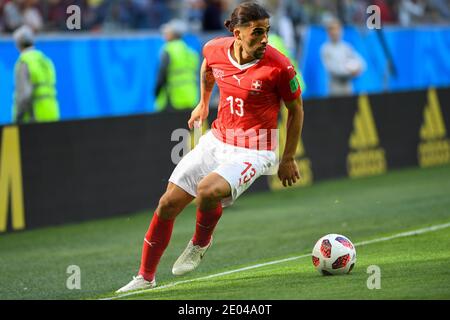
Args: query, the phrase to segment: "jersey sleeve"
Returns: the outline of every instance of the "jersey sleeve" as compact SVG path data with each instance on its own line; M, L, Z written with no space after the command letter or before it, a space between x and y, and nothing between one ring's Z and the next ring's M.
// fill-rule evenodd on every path
M287 64L281 68L278 80L278 87L279 93L284 102L288 102L296 99L301 95L301 90L298 78L294 68L292 65Z
M205 58L207 65L209 65L209 59L212 49L212 44L214 40L213 38L212 40L210 40L204 45L202 51L204 59Z

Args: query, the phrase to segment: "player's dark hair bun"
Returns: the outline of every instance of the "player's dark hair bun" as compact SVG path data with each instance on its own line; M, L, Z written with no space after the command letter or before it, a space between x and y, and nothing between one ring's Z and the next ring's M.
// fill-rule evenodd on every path
M233 32L233 28L231 28L231 21L232 20L228 19L224 21L224 24L225 28L231 32Z
M233 32L235 27L244 25L248 24L252 21L256 21L258 20L270 18L269 13L260 5L254 2L244 2L234 9L229 19L225 20L224 25L230 32Z

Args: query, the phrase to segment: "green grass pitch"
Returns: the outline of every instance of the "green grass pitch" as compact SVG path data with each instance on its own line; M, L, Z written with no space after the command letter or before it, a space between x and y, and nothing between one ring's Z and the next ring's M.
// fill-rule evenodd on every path
M325 277L315 271L309 256L289 261L267 265L268 262L309 254L315 242L326 233L342 233L357 243L450 222L450 166L425 169L412 168L389 172L385 175L352 180L348 179L320 182L308 188L293 188L273 193L245 194L232 207L225 210L214 235L214 242L199 268L188 276L176 277L171 274L172 265L193 234L195 222L195 208L191 205L177 219L170 244L160 264L157 276L158 285L167 287L125 297L124 299L346 299L450 299L450 227L430 232L373 243L356 247L358 261L350 275ZM0 299L93 299L114 297L114 291L131 280L138 271L142 242L153 212L147 211L122 217L16 233L0 235ZM367 285L367 267L376 264L381 269L381 289L368 290ZM78 265L81 271L81 289L68 290L65 283L70 276L66 271L69 265ZM231 271L247 267L252 269L235 272ZM261 267L251 268L258 264L265 264Z

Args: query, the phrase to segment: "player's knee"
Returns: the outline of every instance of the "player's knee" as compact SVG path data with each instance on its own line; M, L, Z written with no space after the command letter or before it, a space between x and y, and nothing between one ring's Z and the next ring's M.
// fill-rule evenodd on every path
M216 202L221 200L221 191L219 188L209 185L200 183L197 188L197 197L198 201L203 202L207 201L208 202Z
M165 195L163 195L160 199L159 201L158 208L157 212L160 217L164 218L169 219L173 218L178 214L179 206L178 202L173 198L169 196Z

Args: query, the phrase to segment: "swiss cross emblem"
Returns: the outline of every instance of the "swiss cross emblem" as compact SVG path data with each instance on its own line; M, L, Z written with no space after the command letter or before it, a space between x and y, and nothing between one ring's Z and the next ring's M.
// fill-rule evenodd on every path
M252 83L252 89L257 90L261 90L262 86L262 81L260 80L253 80Z

